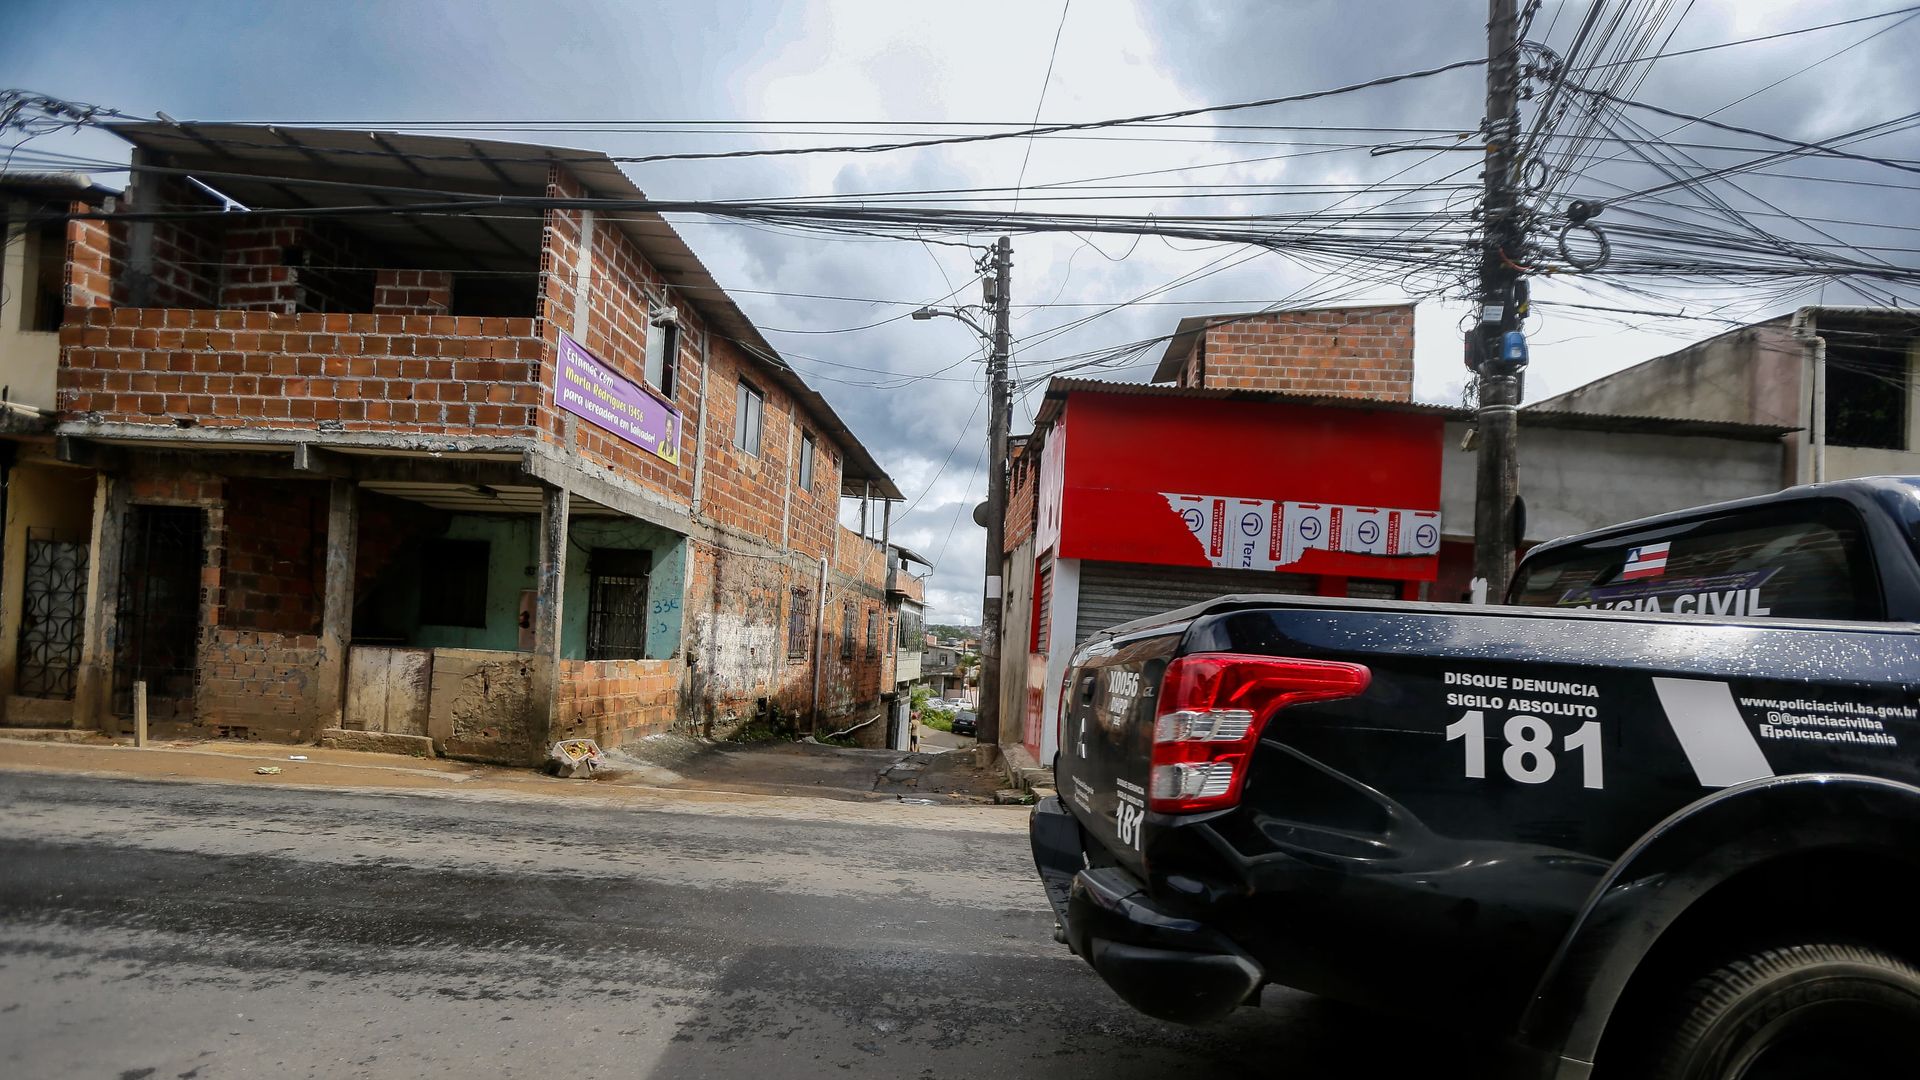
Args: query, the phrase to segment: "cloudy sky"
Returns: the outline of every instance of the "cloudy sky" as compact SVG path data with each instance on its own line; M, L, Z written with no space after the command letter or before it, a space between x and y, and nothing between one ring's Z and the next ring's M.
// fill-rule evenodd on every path
M1484 5L1474 0L1097 0L943 3L802 0L274 3L13 2L0 6L0 67L5 83L144 115L161 109L177 119L323 122L404 130L425 121L460 121L481 135L634 154L854 143L974 129L954 125L1092 120L1251 100L1333 87L1485 54ZM902 151L631 165L628 171L650 196L683 200L937 190L939 205L1012 208L1068 212L1251 214L1472 207L1472 184L1475 155L1434 148L1373 155L1368 147L1445 145L1480 123L1483 73L1471 69L1308 103L1198 117L1175 125ZM894 536L938 562L929 592L937 621L977 621L984 541L968 510L985 495L979 344L958 321L911 322L904 315L925 301L978 302L973 261L993 236L928 235L925 242L802 234L690 217L677 223L703 259L792 363L823 390L909 496ZM1016 432L1026 431L1046 374L1064 358L1168 333L1180 317L1320 299L1419 299L1416 393L1425 400L1459 401L1464 386L1457 327L1468 308L1425 278L1294 260L1282 252L1155 238L1051 235L1015 237ZM1625 88L1634 99L1796 138L1822 139L1901 116L1920 102L1920 21L1904 15L1636 66ZM1744 320L1811 302L1862 303L1845 284L1612 282L1568 276L1540 284L1535 299L1689 314L1682 320L1541 304L1533 321L1529 399L1546 396ZM1754 223L1803 243L1911 265L1920 221L1912 174L1873 165L1801 159L1715 190ZM1890 0L1608 0L1606 14L1648 23L1648 53L1676 51L1887 12ZM1629 109L1629 120L1684 147L1703 168L1753 157L1754 139ZM1597 198L1662 180L1621 143L1588 147L1607 162L1568 182L1564 194ZM1544 0L1529 36L1564 51L1585 19L1590 0ZM1912 126L1850 145L1851 150L1903 160L1920 157ZM98 136L36 139L35 150L123 157ZM1146 379L1159 349L1138 364L1094 372L1102 378ZM1680 189L1666 199L1699 207L1709 193ZM689 132L685 121L732 121ZM1700 220L1682 206L1668 220Z

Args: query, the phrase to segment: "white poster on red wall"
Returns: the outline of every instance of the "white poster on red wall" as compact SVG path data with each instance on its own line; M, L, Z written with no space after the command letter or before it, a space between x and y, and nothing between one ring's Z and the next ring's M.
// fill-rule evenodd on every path
M1206 554L1209 562L1216 566L1223 565L1224 539L1220 527L1221 509L1225 500L1213 496L1172 494L1163 493L1171 509Z
M1330 504L1316 503L1287 502L1283 504L1281 529L1284 539L1280 557L1276 565L1287 565L1298 561L1307 550L1339 550L1338 541L1342 508Z
M1390 509L1377 507L1343 507L1339 550L1357 554L1390 555L1389 544Z
M1438 554L1440 537L1440 513L1372 506L1249 499L1198 494L1162 493L1172 511L1200 547L1210 565L1222 568L1271 570L1298 562L1309 549L1382 556L1424 556Z
M1276 506L1271 500L1230 499L1224 501L1225 524L1222 530L1225 540L1225 566L1238 569L1271 569L1275 564L1270 555Z
M1398 530L1399 546L1393 554L1420 555L1435 555L1439 553L1441 536L1440 515L1437 511L1395 511L1399 524Z

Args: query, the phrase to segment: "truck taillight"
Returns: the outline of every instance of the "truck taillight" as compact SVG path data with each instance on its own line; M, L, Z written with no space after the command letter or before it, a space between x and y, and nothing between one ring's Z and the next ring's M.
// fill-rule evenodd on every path
M1165 673L1156 711L1149 796L1151 810L1183 814L1232 807L1239 800L1248 762L1266 724L1276 711L1291 705L1356 697L1370 685L1370 669L1358 664L1225 653L1186 656L1171 662Z

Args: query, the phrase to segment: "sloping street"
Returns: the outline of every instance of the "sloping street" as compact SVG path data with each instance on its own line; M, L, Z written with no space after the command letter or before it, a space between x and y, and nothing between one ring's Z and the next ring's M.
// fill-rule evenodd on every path
M465 1076L683 1077L1228 1077L1258 1071L1291 1077L1472 1075L1458 1047L1430 1035L1381 1039L1375 1019L1301 995L1279 991L1215 1029L1187 1030L1138 1017L1049 937L1051 921L1028 863L1021 810L771 799L644 804L528 797L496 790L411 793L169 783L12 771L0 775L0 1074L12 1077Z

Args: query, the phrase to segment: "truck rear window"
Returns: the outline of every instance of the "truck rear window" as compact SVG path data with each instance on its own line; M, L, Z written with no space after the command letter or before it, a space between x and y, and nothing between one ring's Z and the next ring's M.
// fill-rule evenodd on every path
M1557 548L1522 562L1510 599L1518 605L1584 609L1618 609L1730 617L1872 620L1882 617L1882 607L1858 517L1842 503L1792 503L1751 513L1710 518Z

